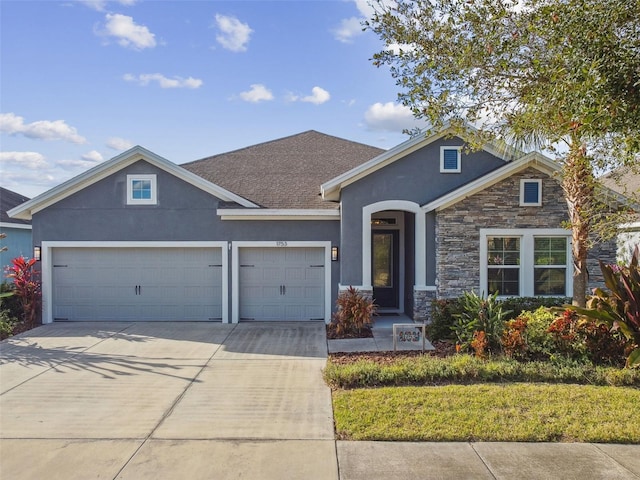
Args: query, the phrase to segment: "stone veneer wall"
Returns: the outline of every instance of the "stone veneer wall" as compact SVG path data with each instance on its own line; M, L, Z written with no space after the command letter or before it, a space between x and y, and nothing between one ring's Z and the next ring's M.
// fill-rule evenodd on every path
M471 196L436 214L436 262L438 298L456 297L469 290L480 290L480 228L560 228L563 221L567 220L566 206L560 186L556 180L533 168L529 168L504 180L483 191ZM520 207L520 180L542 178L542 207Z
M550 177L535 169L529 168L502 181L483 191L469 197L448 208L436 213L436 242L437 298L456 297L469 290L479 291L480 260L479 256L480 240L479 229L484 228L502 228L506 229L527 228L561 228L563 222L568 220L566 205L561 187L557 179ZM597 259L610 263L616 262L616 240L612 241L597 245L591 250L589 260L589 290L602 284L602 278ZM543 179L542 200L542 207L519 207L520 179Z
M432 307L432 302L436 297L436 291L432 290L413 290L413 306L412 319L417 322L425 322L429 321Z

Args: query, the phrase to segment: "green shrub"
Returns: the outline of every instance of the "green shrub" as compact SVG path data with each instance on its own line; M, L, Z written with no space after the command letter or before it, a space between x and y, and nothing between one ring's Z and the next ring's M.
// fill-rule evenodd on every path
M564 358L553 361L542 361L522 362L501 357L491 357L485 360L466 354L440 358L426 355L408 358L399 358L381 363L370 360L358 360L351 363L334 363L330 357L323 373L326 382L334 388L363 388L385 386L424 385L439 385L456 383L511 382L530 382L567 383L640 387L640 369L623 369L610 366L598 366Z
M9 316L15 318L20 318L22 314L19 297L13 294L14 290L14 285L11 283L5 281L5 282L0 283L0 310L9 310ZM8 296L4 296L4 294L8 294L11 293L12 295Z
M556 352L553 338L548 329L556 317L548 308L540 307L534 311L524 311L520 313L519 318L525 320L527 325L524 334L526 345L526 358L530 360L542 360L550 358Z
M427 335L429 339L433 341L446 340L455 340L455 335L452 329L455 319L455 315L462 313L462 306L460 298L450 298L448 299L437 299L432 301L431 310L430 322L427 328Z
M474 336L475 332L484 332L483 336L485 341L486 349L491 352L496 353L500 351L501 347L501 340L504 329L506 317L510 312L503 310L501 303L497 299L497 292L485 298L472 291L464 293L461 299L461 303L462 309L461 313L455 314L455 320L452 328L456 336L457 341L461 344L463 348L468 348L474 340Z
M0 310L0 340L7 338L13 335L13 332L18 320L14 317L12 317L9 310Z
M571 303L571 298L563 297L509 297L501 300L502 307L506 310L513 312L507 316L507 320L520 316L522 312L526 311L531 312L538 310L541 307L559 307Z
M452 330L455 320L455 315L462 313L463 307L463 297L455 297L457 298L439 299L433 300L431 306L431 314L430 323L428 326L428 336L432 341L445 340L455 340L455 335ZM497 300L502 305L504 318L505 321L517 318L522 312L527 311L531 312L537 310L541 307L559 307L571 302L571 298L561 297L511 297Z

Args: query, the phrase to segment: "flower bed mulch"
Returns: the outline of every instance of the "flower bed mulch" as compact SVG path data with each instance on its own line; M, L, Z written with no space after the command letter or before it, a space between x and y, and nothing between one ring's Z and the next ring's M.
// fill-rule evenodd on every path
M357 332L346 334L338 334L336 333L334 324L328 324L326 327L326 331L327 339L331 340L336 339L345 339L368 338L373 338L373 334L370 327L366 327L361 329Z
M446 357L455 354L455 346L453 343L444 341L437 341L432 343L437 350L424 352L418 350L404 351L372 352L331 353L330 356L332 363L341 364L347 364L362 360L373 361L380 364L388 364L398 359L417 357L425 355L429 356Z

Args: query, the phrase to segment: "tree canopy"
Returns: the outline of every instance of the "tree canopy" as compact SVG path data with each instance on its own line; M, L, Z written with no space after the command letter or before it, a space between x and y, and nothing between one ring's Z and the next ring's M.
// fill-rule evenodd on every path
M411 108L417 117L427 119L435 130L447 122L462 131L467 123L479 127L471 141L476 147L488 140L500 139L527 147L552 150L563 164L562 184L567 202L573 237L574 274L574 301L583 305L586 282L586 259L594 218L594 195L597 189L594 173L622 165L635 166L640 150L640 0L401 0L391 3L387 0L377 0L375 14L365 25L385 42L385 48L373 56L374 65L389 67L400 88L399 100Z

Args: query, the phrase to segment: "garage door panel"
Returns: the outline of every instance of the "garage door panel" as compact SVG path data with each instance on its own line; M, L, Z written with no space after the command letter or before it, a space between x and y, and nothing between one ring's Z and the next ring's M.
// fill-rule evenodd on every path
M53 248L53 318L75 321L106 320L170 320L175 321L220 319L222 315L222 287L221 248Z
M325 252L323 247L240 247L238 256L240 265L239 292L240 319L271 320L303 320L324 318L324 285L325 281L324 272Z

